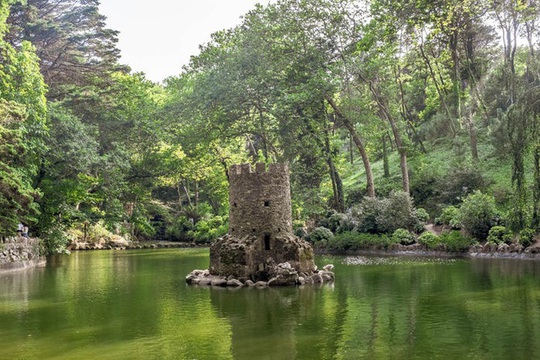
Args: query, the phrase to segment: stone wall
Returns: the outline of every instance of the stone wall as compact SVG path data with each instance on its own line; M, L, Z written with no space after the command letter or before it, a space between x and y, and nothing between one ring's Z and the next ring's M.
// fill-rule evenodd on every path
M239 238L229 235L223 237L211 244L210 251L210 266L209 271L211 275L231 276L242 281L250 280L255 281L267 281L272 277L276 265L287 262L299 273L310 274L315 270L313 249L307 242L291 234L283 234L272 238L272 245L269 249L265 249L263 244L256 236Z
M313 249L309 243L295 236L292 231L292 218L289 173L288 164L270 164L267 170L266 164L258 163L253 171L251 164L234 165L230 168L229 175L230 184L229 189L230 210L229 215L229 234L213 242L210 248L210 266L207 272L196 271L188 276L187 281L191 283L198 283L200 275L208 274L218 278L219 283L227 283L230 277L241 284L251 282L268 282L276 285L297 284L314 275L317 269L314 263Z
M24 269L45 264L45 259L42 255L42 247L39 239L35 238L11 237L0 241L0 272L7 271Z
M249 164L235 165L231 166L229 173L230 184L229 191L230 210L229 219L229 234L239 238L246 236L257 237L264 241L270 241L274 237L284 233L292 233L290 186L288 168L287 164L270 164L268 168L262 163L257 163L254 171Z

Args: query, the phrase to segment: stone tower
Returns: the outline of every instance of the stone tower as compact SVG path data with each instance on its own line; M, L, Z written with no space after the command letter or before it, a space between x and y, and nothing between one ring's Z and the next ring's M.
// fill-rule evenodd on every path
M230 186L229 193L230 210L229 215L229 235L237 237L254 236L263 240L265 248L270 248L276 236L283 233L292 233L291 206L290 188L288 166L284 164L270 164L267 171L265 164L257 163L254 172L250 164L234 165L230 168L229 175Z
M309 243L295 236L292 231L290 186L288 166L284 164L270 164L267 170L265 164L258 163L253 170L250 164L234 165L229 170L229 200L230 204L229 221L229 233L212 244L210 250L210 275L231 276L242 280L267 281L273 276L277 264L288 263L299 273L312 274L315 268L313 250Z

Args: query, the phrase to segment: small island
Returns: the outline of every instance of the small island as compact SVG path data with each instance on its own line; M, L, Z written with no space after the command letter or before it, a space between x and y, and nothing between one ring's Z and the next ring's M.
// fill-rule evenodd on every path
M254 172L250 164L232 165L229 172L230 185L229 190L230 211L229 216L230 225L228 234L216 240L210 247L210 268L206 270L195 270L186 277L187 284L223 286L253 286L262 287L280 285L300 285L335 281L331 265L326 265L322 271L318 271L314 261L313 249L308 242L294 235L292 229L290 184L288 164L270 164L267 170L265 163L257 163Z

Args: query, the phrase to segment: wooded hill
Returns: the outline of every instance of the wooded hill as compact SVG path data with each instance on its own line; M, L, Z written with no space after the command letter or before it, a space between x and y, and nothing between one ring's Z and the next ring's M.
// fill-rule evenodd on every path
M369 198L383 201L396 198L426 210L421 217L434 219L460 208L464 200L476 202L476 210L488 206L488 226L504 225L514 233L540 230L540 114L539 4L535 1L487 1L483 0L417 1L290 0L253 8L235 28L216 32L181 72L156 85L118 62L117 32L106 28L96 0L10 0L0 3L0 234L11 235L20 221L30 225L33 234L45 238L50 252L61 251L71 239L82 236L83 229L99 235L111 232L140 239L150 238L207 242L227 232L227 169L233 164L247 162L289 162L291 171L294 219L296 228L320 227L334 214L350 219L350 230L358 231L363 227L351 220L366 221ZM487 236L486 230L476 234L462 214L452 218L454 226L462 225L479 238ZM370 232L386 232L409 225L395 224L389 228L364 228Z

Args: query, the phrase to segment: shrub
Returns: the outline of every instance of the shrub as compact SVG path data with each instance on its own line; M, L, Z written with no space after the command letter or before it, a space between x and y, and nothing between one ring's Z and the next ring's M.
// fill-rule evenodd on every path
M329 250L340 251L356 250L376 247L381 248L387 248L394 241L386 235L380 234L361 233L354 231L348 231L336 235L328 241L327 247Z
M61 226L56 226L58 227L53 227L46 232L42 235L44 240L45 250L47 254L51 254L66 253L66 247L70 241L70 240L67 234Z
M480 239L484 239L488 236L489 230L495 223L495 219L497 214L494 198L479 191L476 191L465 198L459 210L459 218L465 229L474 237Z
M307 240L315 244L321 242L326 242L334 237L333 233L328 229L324 227L317 227L308 235Z
M460 227L459 215L459 211L456 207L452 206L445 207L442 211L441 215L435 219L435 223L439 225L445 225L450 226L455 229L459 229Z
M432 249L434 248L441 243L441 238L437 235L431 232L427 231L426 231L419 236L417 240L420 244L424 245L428 248Z
M477 190L481 190L486 188L487 182L476 168L453 168L447 175L442 177L437 187L439 188L441 192L438 198L439 203L453 204L457 204L461 198L463 198L468 195Z
M487 239L488 242L496 244L507 243L511 243L512 239L512 233L510 230L503 226L493 226L489 231Z
M415 211L412 199L408 194L402 191L396 191L391 193L388 199L383 200L381 211L377 218L378 228L383 232L388 233L392 233L398 229L403 228L411 230L415 228L417 221L414 215Z
M415 218L419 221L423 223L426 223L429 219L429 214L425 209L421 208L417 208L414 213Z
M383 202L381 199L370 197L365 197L361 203L358 207L355 212L358 217L358 231L362 233L377 233L381 232L379 228L378 218L379 218L381 213L384 206Z
M343 214L341 214L334 210L331 210L327 212L325 216L320 219L317 223L318 228L319 227L323 227L335 232L339 226L342 219Z
M214 216L201 219L195 224L193 230L187 233L193 238L195 243L201 244L208 243L218 238L227 234L228 228L227 218L220 216Z
M532 229L528 228L521 230L519 234L519 243L525 247L532 245L535 233L536 232Z
M165 224L163 238L173 241L193 241L192 232L194 228L194 224L189 219L184 216L178 216L173 218Z
M440 176L432 166L427 166L421 165L416 167L416 171L412 174L411 179L410 189L412 197L415 199L415 203L430 207L431 211L434 202L433 199L438 193L437 183Z
M340 232L353 230L355 226L354 222L350 215L351 214L340 213L333 210L327 213L325 217L318 221L317 226L320 227L324 227L330 230L335 233L336 232Z
M440 237L441 243L445 244L448 251L455 252L464 252L468 251L469 247L477 242L473 238L463 235L460 231L454 230L447 233L443 233Z
M101 220L96 223L89 225L86 236L86 241L94 243L98 243L101 240L110 240L114 234L106 228L105 223Z
M414 243L416 239L414 235L409 231L406 229L400 228L396 230L395 230L393 234L392 235L392 240L396 243L400 243L404 245L409 245Z
M354 218L349 210L347 213L342 214L338 214L340 217L339 225L336 230L335 233L340 233L353 230L357 227L358 223Z
M366 197L358 207L352 210L351 217L351 224L357 225L357 231L364 233L386 233L390 234L400 228L414 230L422 226L420 221L416 216L416 212L411 198L407 193L401 192L392 192L388 198L383 199ZM424 214L421 210L418 214L422 218ZM355 219L357 223L354 223Z
M415 223L415 227L414 228L415 232L419 233L423 231L424 227L429 219L429 214L425 209L421 208L417 208L414 212Z

